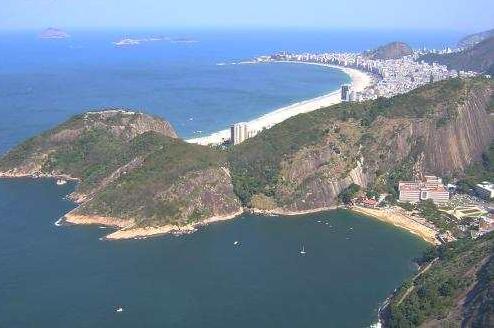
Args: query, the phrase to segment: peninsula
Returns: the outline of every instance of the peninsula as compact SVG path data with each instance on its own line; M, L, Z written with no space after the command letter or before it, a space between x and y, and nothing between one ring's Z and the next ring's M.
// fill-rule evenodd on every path
M425 171L442 175L460 173L483 153L494 135L494 130L488 119L494 87L492 80L481 77L447 80L423 86L410 92L387 99L342 103L295 116L228 150L188 143L178 139L172 125L161 119L140 113L118 110L108 110L81 114L53 129L22 143L0 159L0 177L62 177L79 180L78 188L69 197L80 205L65 216L65 222L114 226L121 230L107 238L131 238L173 232L191 232L198 225L235 217L245 209L256 212L283 214L305 213L334 208L338 203L338 196L353 184L386 192L398 173L410 175L412 167L419 164Z

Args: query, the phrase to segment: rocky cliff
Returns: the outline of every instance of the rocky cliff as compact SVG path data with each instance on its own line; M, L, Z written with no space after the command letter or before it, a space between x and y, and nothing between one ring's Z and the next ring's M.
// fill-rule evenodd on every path
M494 83L490 78L453 79L432 84L392 98L356 103L344 103L293 117L227 151L183 142L177 138L173 129L167 122L143 114L113 111L89 113L78 116L55 128L18 146L0 159L0 175L9 176L35 175L66 176L78 179L80 183L72 198L81 205L69 215L72 222L109 224L130 229L182 227L238 214L243 208L287 214L318 211L338 205L338 195L353 184L383 192L394 193L397 180L412 178L416 173L460 176L467 166L478 159L493 139L494 133L489 114L493 106Z
M445 65L450 69L453 69L467 71L472 71L494 75L494 36L485 39L471 47L459 52L447 54L430 54L420 57L419 60L423 60L430 63L437 63Z
M469 164L478 159L494 137L494 131L487 111L491 102L494 89L491 81L486 79L454 80L441 82L415 90L408 94L370 102L338 105L295 117L238 146L230 155L231 168L236 192L246 205L261 210L283 213L318 210L335 206L340 192L354 183L366 188L370 184L381 191L391 179L411 178L415 172L445 175L459 175ZM298 131L295 136L289 131Z

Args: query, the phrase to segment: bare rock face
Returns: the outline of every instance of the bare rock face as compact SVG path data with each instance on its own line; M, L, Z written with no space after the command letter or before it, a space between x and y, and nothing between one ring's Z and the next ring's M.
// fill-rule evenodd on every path
M486 80L452 80L422 88L414 93L386 100L330 108L293 119L289 124L304 130L298 134L303 138L312 140L293 150L295 145L286 144L277 164L271 154L284 141L275 136L287 136L290 132L281 126L240 147L239 154L234 154L233 163L240 168L235 172L240 178L237 186L241 192L255 190L247 205L261 210L282 213L290 213L314 211L334 207L338 202L338 195L352 184L357 184L363 188L376 183L385 184L389 173L397 171L412 174L461 175L468 166L479 159L494 138L494 129L490 115L494 92L494 85ZM374 117L370 125L367 115L345 114L339 119L337 114L331 114L331 110L372 111L383 113ZM264 153L269 160L265 160L255 152L263 148L263 143L269 145ZM307 121L317 126L307 127ZM253 184L253 176L258 179ZM276 176L272 173L275 168Z
M107 111L94 112L90 112L83 114L83 128L100 127L109 129L115 135L129 140L134 138L138 135L151 131L173 138L177 138L176 132L170 123L160 118L155 117L142 113L119 110L105 110Z
M409 55L413 54L413 51L410 46L405 43L401 42L393 42L388 44L387 44L376 49L365 53L365 55L372 59L388 60L391 59L399 59Z

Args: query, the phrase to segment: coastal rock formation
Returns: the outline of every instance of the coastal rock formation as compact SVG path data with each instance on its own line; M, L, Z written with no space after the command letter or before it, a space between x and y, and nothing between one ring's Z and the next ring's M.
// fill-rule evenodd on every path
M493 108L494 83L490 79L480 78L452 79L428 85L392 98L354 103L343 103L293 117L228 150L186 143L178 138L169 123L144 114L118 111L91 112L80 115L47 132L29 140L15 148L0 159L0 176L63 176L81 181L71 198L81 205L69 214L70 222L111 224L126 229L115 236L135 236L144 233L161 233L174 230L189 231L199 224L236 216L245 206L253 211L287 214L313 212L335 207L341 193L354 185L369 187L379 192L394 193L397 179L411 179L417 173L460 176L467 166L479 159L494 137L494 130L489 115Z
M365 53L366 56L372 59L378 60L401 59L399 58L413 54L413 51L411 47L405 43L401 42L392 42Z
M446 66L450 69L468 71L472 71L494 75L494 36L485 39L471 47L459 52L444 54L428 54L421 57L418 59L431 63L438 63Z
M488 113L491 109L494 88L491 80L481 78L466 80L458 79L448 80L417 89L408 94L369 102L337 105L295 117L237 146L230 156L230 161L236 193L247 206L270 212L287 213L307 212L337 206L337 196L353 183L365 187L370 185L383 192L388 192L386 184L397 178L412 178L415 173L432 173L440 175L459 175L469 165L478 159L494 137L494 130Z
M66 32L60 29L54 28L47 28L39 34L39 37L45 39L61 39L70 37L70 35Z
M186 143L178 139L175 130L168 122L145 114L118 110L83 113L55 128L29 140L10 151L0 159L0 176L9 177L29 176L40 177L60 177L79 180L79 185L70 197L80 205L66 217L70 223L111 225L122 228L176 225L191 225L216 217L224 217L240 211L242 205L234 193L226 163L226 157L223 152L206 147Z

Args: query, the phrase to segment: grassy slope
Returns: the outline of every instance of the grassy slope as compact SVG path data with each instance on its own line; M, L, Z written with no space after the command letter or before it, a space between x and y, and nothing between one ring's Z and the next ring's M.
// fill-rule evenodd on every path
M443 320L444 326L448 326L447 322L453 326L458 326L456 316L461 315L464 309L456 310L460 313L451 313L454 306L466 296L466 292L476 284L493 286L494 282L492 271L492 262L487 262L479 272L481 265L493 255L494 234L490 234L478 240L464 239L430 251L425 257L429 260L438 256L439 260L431 268L414 282L408 281L403 284L389 306L388 321L388 327L415 327L427 321ZM478 320L480 315L492 318L494 314L492 303L494 299L493 295L484 293L484 289L480 288L480 294L476 293L476 301L466 307L477 310L477 317L473 320ZM399 305L399 301L410 286L414 288ZM469 296L474 298L474 292Z
M176 182L186 174L192 172L198 172L211 168L217 168L225 164L226 154L221 151L206 147L186 143L180 140L163 137L155 134L147 134L142 136L132 144L132 148L140 149L141 147L154 148L146 156L142 165L121 177L109 185L93 199L79 208L82 214L95 214L114 217L141 219L143 225L157 225L184 221L181 217L181 207L186 206L188 194L180 195L182 199L164 199L158 196L173 186ZM184 223L204 218L207 213L196 213L192 217L186 218Z

